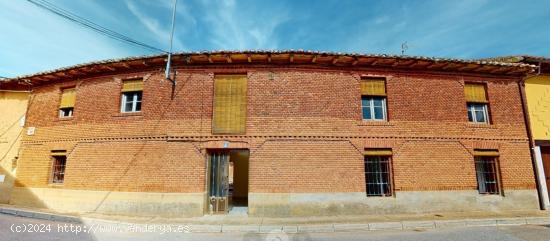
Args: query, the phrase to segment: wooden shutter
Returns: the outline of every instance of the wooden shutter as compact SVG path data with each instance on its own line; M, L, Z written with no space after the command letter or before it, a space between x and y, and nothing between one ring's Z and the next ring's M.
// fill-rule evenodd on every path
M366 149L364 155L369 156L391 156L392 154L392 150L390 149Z
M122 92L126 92L141 91L143 90L143 80L141 79L136 79L134 80L127 80L123 81Z
M70 108L74 107L76 99L76 93L75 88L69 88L67 89L63 89L60 103L60 108Z
M376 96L386 96L385 79L383 78L366 78L361 80L360 86L361 90L361 95Z
M244 134L246 125L247 101L247 76L243 75L216 75L214 82L214 103L212 128L214 134Z
M485 103L489 102L487 100L485 86L484 84L470 84L466 83L464 88L466 101L469 102Z

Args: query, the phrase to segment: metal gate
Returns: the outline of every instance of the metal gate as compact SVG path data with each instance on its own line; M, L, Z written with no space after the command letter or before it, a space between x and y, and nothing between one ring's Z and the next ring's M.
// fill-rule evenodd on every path
M209 156L209 162L210 166L209 173L210 173L209 180L209 209L210 213L227 213L229 204L229 160L230 156L228 151L219 151L217 152L211 152Z

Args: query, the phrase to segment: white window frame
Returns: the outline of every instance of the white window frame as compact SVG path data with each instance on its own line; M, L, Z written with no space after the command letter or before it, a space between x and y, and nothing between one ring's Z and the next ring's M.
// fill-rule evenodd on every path
M143 100L143 92L141 91L137 91L133 92L123 92L121 98L121 113L134 113L141 112L141 108L138 112L136 109L137 109L137 103L143 101L138 101L138 93L141 93ZM131 110L127 110L125 109L126 105L127 102L131 102L127 100L127 96L129 95L132 94L132 101L131 99L132 106Z
M383 96L368 96L364 95L362 96L361 97L361 109L362 119L366 121L387 121L387 111L386 100L387 98ZM383 118L381 119L377 119L375 118L374 103L374 99L376 98L381 98L382 100L382 104ZM363 98L367 98L368 99L370 103L370 107L369 107L371 119L364 119L363 116L363 111L365 108L365 106L363 106Z
M467 110L469 115L470 111L472 113L472 119L471 121L469 120L470 123L484 124L488 124L490 123L489 119L488 110L488 104L484 103L467 102ZM482 111L483 109L484 120L486 121L482 122L478 122L477 119L477 112L475 108L473 107L474 109L475 110L471 111L470 110L470 106L475 106L473 105L481 105L483 106Z
M60 108L59 111L59 117L62 118L66 118L73 117L74 107L68 107L64 108ZM67 116L64 115L63 116L65 108L66 109L70 109Z

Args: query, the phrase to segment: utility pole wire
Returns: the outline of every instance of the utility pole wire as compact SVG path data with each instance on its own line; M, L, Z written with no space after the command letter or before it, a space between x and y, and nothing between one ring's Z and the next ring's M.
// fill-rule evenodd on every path
M133 39L125 35L119 33L110 29L103 27L91 21L72 13L57 6L45 0L26 0L33 4L54 14L76 23L82 26L90 29L96 32L104 35L111 38L140 47L147 49L153 52L158 52L167 53L167 51L161 49L144 43Z

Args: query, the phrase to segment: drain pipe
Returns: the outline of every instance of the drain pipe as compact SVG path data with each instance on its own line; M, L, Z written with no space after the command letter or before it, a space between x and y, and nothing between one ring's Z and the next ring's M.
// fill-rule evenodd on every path
M536 160L534 141L533 139L530 120L527 103L526 103L525 80L540 75L540 62L539 65L539 69L535 75L528 75L522 78L518 83L524 119L526 126L528 138L530 153L531 161L533 168L535 180L539 203L540 210L546 210L543 199L542 193L540 189L540 181L538 178L538 174L539 170L537 169Z

